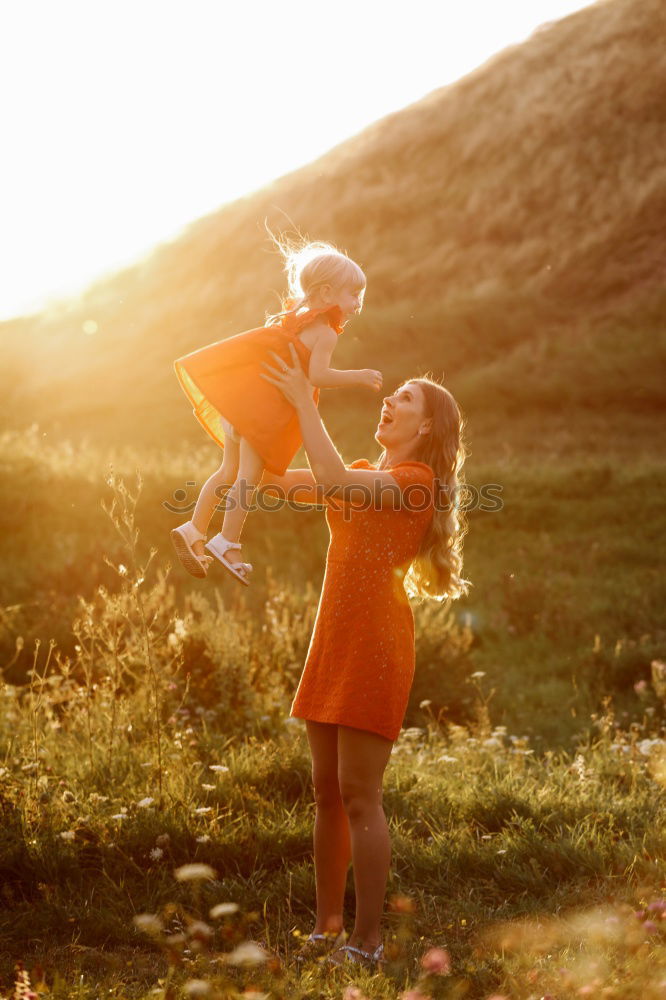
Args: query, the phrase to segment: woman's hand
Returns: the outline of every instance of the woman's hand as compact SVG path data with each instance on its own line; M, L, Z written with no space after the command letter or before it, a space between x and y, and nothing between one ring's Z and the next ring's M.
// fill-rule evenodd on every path
M279 367L275 368L264 362L260 362L273 377L260 373L260 377L277 386L290 403L297 409L301 408L313 399L313 387L305 375L299 363L297 354L293 345L290 342L288 346L291 353L292 361L292 367L288 366L278 354L271 350L269 352L276 360Z

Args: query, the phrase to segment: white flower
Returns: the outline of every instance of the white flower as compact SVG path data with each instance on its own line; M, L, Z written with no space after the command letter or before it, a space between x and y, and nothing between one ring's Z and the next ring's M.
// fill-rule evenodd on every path
M198 807L194 809L195 814L204 814L209 812L212 811L212 807L208 806L201 806L203 807Z
M485 676L486 671L474 671L470 676L470 677L475 678L477 678Z
M239 904L232 902L228 902L224 903L219 903L209 910L209 914L211 918L215 918L233 913L239 911Z
M439 763L440 762L455 762L459 759L458 758L454 756L444 755L443 755L438 758Z
M117 814L113 814L111 818L120 820L127 819L129 818L127 814L125 813L119 813Z
M210 784L202 783L202 787L203 789L208 791L217 789L216 788L216 786Z
M209 765L209 769L215 772L228 772L229 768L224 765Z
M184 990L188 997L194 998L207 996L210 991L210 984L204 980L196 979L187 981L184 985Z
M256 964L266 961L268 955L256 942L250 941L243 941L233 951L226 956L226 961L231 965Z
M490 748L502 748L503 746L502 742L498 739L494 737L490 737L483 741L483 745Z
M75 832L71 830L67 830L60 833L61 839L68 841L74 840L75 836Z
M214 869L208 865L201 863L192 863L181 866L174 871L175 877L180 881L185 881L205 879L213 879L217 876Z
M133 917L133 922L137 929L150 934L155 934L160 933L163 928L163 924L159 917L153 914L143 913Z
M156 861L162 858L164 853L162 849L158 847L154 847L150 852L150 858Z
M123 576L127 575L127 567L123 564L119 564L118 569L119 574Z
M208 843L211 839L209 835L205 834L201 836L196 838L196 841L200 843Z
M155 798L149 797L145 797L137 803L138 807L142 808L146 808L153 804Z

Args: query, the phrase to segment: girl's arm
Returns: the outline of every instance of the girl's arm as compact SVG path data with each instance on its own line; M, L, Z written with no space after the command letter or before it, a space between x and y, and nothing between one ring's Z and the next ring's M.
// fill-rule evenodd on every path
M330 367L330 360L338 338L337 332L328 326L324 326L318 335L311 353L308 377L311 384L320 388L331 388L352 385L365 385L371 388L380 388L382 383L381 373L370 369L354 370L338 370Z

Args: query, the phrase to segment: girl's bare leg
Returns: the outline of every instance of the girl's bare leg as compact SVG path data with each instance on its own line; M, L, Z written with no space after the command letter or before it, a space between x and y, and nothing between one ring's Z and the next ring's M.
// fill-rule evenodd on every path
M240 448L239 442L227 437L225 443L223 461L217 471L211 475L201 489L191 520L199 531L206 534L211 519L220 500L219 492L222 488L231 486L237 477L239 464ZM193 543L192 548L197 556L205 556L204 540L199 540Z
M316 888L316 921L313 933L338 932L343 929L343 901L348 868L351 858L351 847L349 825L340 792L338 780L338 729L336 725L306 720L306 728L312 756L312 772L316 810L313 838Z
M349 822L356 898L356 915L354 928L347 943L368 950L374 950L382 940L380 927L391 857L391 848L388 827L382 804L382 786L383 776L393 745L391 741L375 733L341 725L338 729L338 760L340 793Z
M221 531L225 538L233 542L239 542L248 510L254 498L255 491L261 480L264 470L264 461L245 438L241 438L238 474L227 495L227 505ZM242 552L236 549L230 549L224 556L231 563L245 562Z

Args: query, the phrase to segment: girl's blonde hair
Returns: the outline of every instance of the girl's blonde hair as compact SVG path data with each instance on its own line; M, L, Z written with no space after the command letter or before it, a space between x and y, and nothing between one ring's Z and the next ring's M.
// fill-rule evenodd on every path
M284 316L296 312L304 306L310 307L319 288L326 284L330 284L336 287L366 287L366 278L364 272L354 261L329 243L319 241L309 242L303 239L296 241L275 237L271 232L271 238L276 245L284 260L284 269L287 275L288 294L281 299L281 311L274 314L266 314L266 325L278 325Z
M465 426L464 417L454 397L443 385L427 375L407 382L421 386L424 397L426 418L433 418L430 433L421 437L419 447L412 460L428 464L434 471L438 494L432 521L417 554L404 578L405 589L409 596L446 602L446 606L468 592L471 582L462 577L462 544L468 525L463 505L466 492L462 467L468 452L463 437Z

